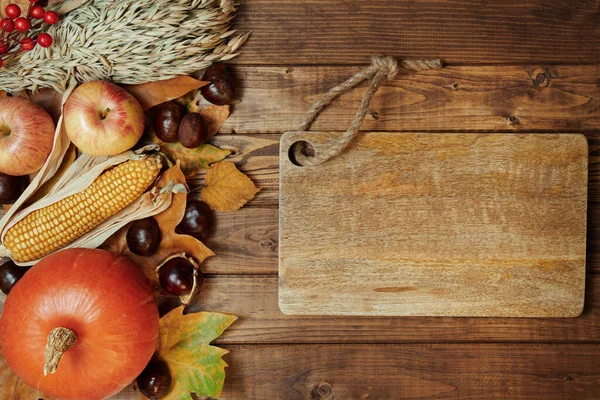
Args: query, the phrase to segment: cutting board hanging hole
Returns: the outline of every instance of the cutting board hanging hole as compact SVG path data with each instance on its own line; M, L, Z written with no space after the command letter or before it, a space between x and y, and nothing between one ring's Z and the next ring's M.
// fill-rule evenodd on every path
M306 141L298 141L293 143L288 150L288 156L291 163L297 166L302 166L306 165L302 160L313 158L315 155L315 151L314 146L310 143Z

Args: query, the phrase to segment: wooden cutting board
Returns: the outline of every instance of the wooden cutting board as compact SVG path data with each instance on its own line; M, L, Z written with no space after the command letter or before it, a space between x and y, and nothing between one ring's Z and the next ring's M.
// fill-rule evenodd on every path
M584 303L588 150L586 137L575 134L428 134L366 132L361 134L341 155L318 166L297 166L290 160L289 149L294 142L309 141L317 152L340 137L341 133L289 132L281 138L280 181L280 218L279 299L281 311L288 314L331 315L573 317L581 313Z

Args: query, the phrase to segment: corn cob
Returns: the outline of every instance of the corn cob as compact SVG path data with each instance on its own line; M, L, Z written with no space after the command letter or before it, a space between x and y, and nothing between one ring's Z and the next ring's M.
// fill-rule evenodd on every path
M11 253L11 257L18 262L26 262L36 260L64 247L93 229L107 219L123 209L143 194L146 190L156 179L162 166L160 156L148 156L139 160L130 160L120 164L104 172L86 189L48 206L34 211L18 222L7 231L3 244Z

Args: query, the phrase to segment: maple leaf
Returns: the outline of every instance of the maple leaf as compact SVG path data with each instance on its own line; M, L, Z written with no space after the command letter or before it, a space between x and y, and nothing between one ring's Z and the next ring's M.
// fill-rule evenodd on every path
M174 193L171 204L166 210L153 217L158 224L161 237L159 245L154 254L150 256L141 256L131 253L127 245L126 234L131 224L126 225L105 241L102 248L126 255L141 267L150 280L155 291L155 295L159 303L169 297L162 289L154 270L164 259L175 253L183 252L192 257L200 264L207 258L214 255L212 251L194 237L176 233L175 229L184 216L187 199L187 193ZM185 184L185 178L178 163L162 175L156 184L157 188L163 188L171 182Z
M189 76L181 76L161 81L156 81L142 84L132 85L122 85L122 87L135 97L140 103L145 110L162 103L179 98L207 84L208 82L201 81Z
M225 379L225 368L227 364L222 358L228 351L209 344L221 335L238 317L231 315L208 312L193 313L184 315L182 306L171 311L160 319L159 338L157 353L159 358L166 362L173 378L172 389L162 400L175 400L192 399L190 392L200 396L208 396L218 398L222 391Z
M221 212L236 211L253 198L259 190L254 184L246 175L239 171L233 163L223 161L212 165L206 174L205 181L205 186L201 192L202 200L208 204L212 210Z

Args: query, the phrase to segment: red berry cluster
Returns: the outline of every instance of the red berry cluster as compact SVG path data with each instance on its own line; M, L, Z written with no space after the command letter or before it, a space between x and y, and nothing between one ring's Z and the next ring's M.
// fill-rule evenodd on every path
M39 19L41 24L45 23L51 25L58 23L58 16L56 12L52 11L46 11L42 5L38 4L39 0L29 0L29 6L26 14L22 17L22 10L17 4L10 4L6 6L5 11L6 17L0 20L0 28L1 32L0 41L0 55L8 53L11 43L19 44L21 50L26 51L32 50L36 44L46 48L52 45L53 39L51 35L47 33L40 33L35 39L28 36L28 33ZM0 69L3 65L3 61L0 56Z

